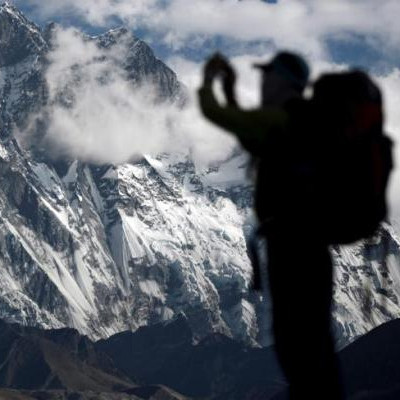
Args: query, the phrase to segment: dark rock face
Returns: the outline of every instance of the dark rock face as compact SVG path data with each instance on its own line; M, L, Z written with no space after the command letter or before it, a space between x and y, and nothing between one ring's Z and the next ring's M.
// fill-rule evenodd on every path
M36 25L29 21L14 7L6 3L0 6L0 67L5 67L17 64L30 56L36 55L41 52L46 46L39 29Z
M400 320L397 319L384 324L358 339L339 352L339 356L342 373L346 399L355 400L394 400L399 398L400 390L400 373L398 368L400 357L400 347L399 343L400 327ZM273 398L275 400L286 400L287 398L284 392Z
M0 390L0 399L9 400L137 400L144 399L133 395L117 393L82 392L71 391L73 392L56 391L27 391L5 390ZM176 398L171 397L171 400L178 400L181 398L174 397Z
M115 46L123 44L127 50L126 55L122 60L118 58L114 61L122 66L126 73L127 80L134 84L139 85L147 80L157 89L157 98L161 101L174 99L180 103L184 102L184 95L183 88L177 79L176 74L161 61L155 57L153 52L149 46L144 42L135 37L126 28L120 28L108 32L95 38L96 44L101 48L110 50Z
M71 329L51 330L43 330L12 325L0 321L0 388L19 390L14 394L30 398L63 399L66 392L79 392L79 399L90 399L90 393L110 393L110 399L129 398L137 399L183 400L188 397L221 399L244 399L248 391L261 390L272 394L280 389L279 372L271 349L258 349L250 348L223 335L213 334L196 344L186 316L180 315L174 321L141 328L134 333L124 332L107 339L94 343Z
M186 317L180 315L174 321L141 328L135 332L124 332L94 343L71 329L51 330L47 331L0 323L0 388L0 399L5 389L13 389L18 392L11 392L16 398L51 399L75 398L82 399L102 398L108 394L110 399L174 399L199 398L218 400L285 399L286 384L275 358L273 347L265 348L252 348L220 334L212 334L196 344ZM394 320L379 327L354 342L339 353L346 398L353 400L397 399L400 379L398 365L400 347L398 343L400 320ZM310 386L314 382L310 376Z
M0 388L0 399L4 399L77 400L138 400L142 399L165 400L184 400L185 397L164 386L155 385L151 386L139 386L133 383L113 362L107 355L96 348L96 344L72 329L49 330L45 331L39 329L7 324L0 320Z
M398 345L400 334L400 320L397 319L389 322L373 330L345 348L341 353L342 368L346 377L346 386L348 395L353 396L359 392L370 393L374 399L379 398L385 399L394 398L394 394L399 394L400 390L400 371L398 367L400 356L400 346Z
M80 336L78 347L74 338L77 338L77 333L71 330L48 332L6 324L1 321L0 332L1 344L0 357L2 361L0 372L0 387L30 390L54 390L58 389L95 391L100 392L128 389L134 386L127 378L111 375L115 370L111 361L104 355L97 353L92 349L88 349L88 340Z
M214 334L207 337L198 343L193 343L194 337L190 330L188 322L184 316L180 316L173 322L166 324L158 324L151 327L144 327L133 333L129 332L118 334L106 340L102 340L96 343L96 348L100 351L106 353L125 374L130 377L135 377L136 381L146 383L157 382L170 387L185 395L196 398L231 399L244 399L248 392L262 389L270 394L280 390L282 386L279 382L282 378L272 350L268 348L264 349L250 348L232 339L220 334Z
M38 110L45 103L46 92L43 75L41 68L44 56L48 48L39 28L33 23L29 21L14 7L6 3L0 6L0 105L0 137L8 137L11 133L11 129L15 126L21 126L31 112Z

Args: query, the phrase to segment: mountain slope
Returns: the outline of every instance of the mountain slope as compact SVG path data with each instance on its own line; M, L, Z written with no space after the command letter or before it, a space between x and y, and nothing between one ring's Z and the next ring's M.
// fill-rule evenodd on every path
M241 156L228 157L227 162L243 171L235 181L221 182L226 188L208 187L206 177L219 177L219 170L199 174L187 155L161 155L156 159L146 156L134 163L115 166L94 166L75 161L47 159L40 151L26 152L10 137L12 125L24 126L28 117L46 103L46 86L44 72L54 26L50 26L43 35L48 41L33 54L26 53L16 65L1 70L0 96L7 101L3 111L1 187L1 230L3 251L1 260L4 279L0 285L1 316L9 320L47 327L73 326L93 337L107 336L116 332L167 319L182 311L186 313L199 336L214 330L241 336L247 340L257 336L257 322L253 306L245 299L250 272L244 244L243 221L248 214L248 208L238 207L230 197L242 204L248 197L249 184L243 180L245 158ZM165 98L181 104L182 90L175 74L155 57L148 46L122 28L99 36L85 38L101 48L123 45L127 56L113 61L127 73L130 84L134 86L149 80L158 88L160 101ZM16 8L6 5L1 7L0 18L6 20L15 14L18 21L24 20ZM20 28L40 32L34 25L26 27L24 22ZM31 88L31 102L24 101L27 89Z
M286 384L276 360L273 347L260 349L251 347L220 334L211 334L198 343L194 343L194 337L186 318L182 314L175 320L141 328L134 332L124 332L94 343L71 329L53 330L43 330L10 325L0 322L0 388L0 399L4 391L12 388L18 392L5 392L18 396L24 395L36 399L67 399L68 388L71 398L88 399L108 398L113 399L152 399L177 400L189 397L218 400L285 399ZM400 390L398 364L400 348L398 343L400 320L394 320L375 329L357 340L338 353L341 365L346 398L353 400L396 399ZM132 381L141 383L133 386ZM309 384L314 385L311 376Z
M133 384L126 378L110 375L113 371L111 362L104 357L105 361L97 363L92 359L85 357L79 358L78 354L72 352L66 343L56 343L49 334L47 338L45 332L29 330L24 330L17 326L9 326L1 321L1 340L0 357L1 361L0 370L0 386L3 387L30 390L47 390L62 389L82 391L110 392L133 388ZM108 364L109 373L98 367L102 364Z

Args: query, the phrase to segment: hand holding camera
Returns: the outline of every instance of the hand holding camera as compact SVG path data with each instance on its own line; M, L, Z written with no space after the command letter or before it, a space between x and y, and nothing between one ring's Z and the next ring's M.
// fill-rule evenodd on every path
M204 86L211 86L215 78L221 78L224 92L228 105L235 106L237 105L234 93L234 87L236 79L236 75L234 70L227 59L219 53L215 53L207 62L204 68Z

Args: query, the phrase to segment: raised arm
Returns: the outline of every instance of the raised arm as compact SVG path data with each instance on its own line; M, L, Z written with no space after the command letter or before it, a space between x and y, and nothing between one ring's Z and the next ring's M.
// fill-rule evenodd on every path
M223 129L236 136L246 150L255 155L262 155L261 153L270 140L272 135L283 135L286 131L288 120L288 115L283 109L270 107L271 108L248 110L243 110L235 106L228 105L222 106L218 103L213 93L211 86L203 86L198 91L201 110L206 118Z
M200 107L205 117L215 124L236 136L246 150L255 155L262 155L262 151L271 139L271 135L282 135L286 130L288 122L288 114L281 108L277 107L249 110L243 110L238 107L234 94L233 86L235 78L231 68L224 60L218 56L211 59L206 65L204 72L204 81L202 86L198 91ZM223 106L219 104L214 95L212 88L213 79L218 76L223 78L224 90L227 97L227 105Z

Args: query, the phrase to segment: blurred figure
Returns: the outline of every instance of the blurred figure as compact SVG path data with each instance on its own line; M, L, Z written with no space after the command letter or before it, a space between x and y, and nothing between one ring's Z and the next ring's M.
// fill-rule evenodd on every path
M260 108L253 110L242 110L238 107L234 91L235 74L228 62L218 55L210 59L204 69L204 83L199 92L201 109L208 119L237 136L244 148L259 160L258 164L255 200L255 210L260 223L260 231L266 236L268 245L268 272L272 306L273 330L277 355L290 386L290 399L341 399L340 388L332 337L330 330L330 313L332 294L332 265L327 245L313 226L313 211L310 207L310 198L314 197L312 186L307 187L306 182L311 182L307 175L314 173L313 158L308 155L314 152L313 131L309 125L310 105L302 96L308 80L309 70L303 59L296 55L287 52L278 54L270 63L256 66L262 71L262 103ZM222 78L227 100L226 106L218 105L212 91L212 82L217 77ZM259 286L258 276L254 285Z
M391 144L382 131L383 121L382 104L379 90L366 75L359 71L325 76L317 82L313 99L309 102L302 97L307 84L309 72L307 64L297 55L285 52L278 54L270 63L255 66L262 70L262 103L259 109L245 110L239 109L234 90L236 77L233 69L221 55L217 54L208 61L204 69L204 82L199 91L200 106L205 116L211 121L236 136L247 151L258 160L255 200L255 210L260 223L259 231L267 238L268 254L268 274L272 305L273 330L277 355L289 383L289 399L316 399L341 400L343 396L331 329L332 281L332 265L329 244L347 243L372 235L386 214L385 194L391 166ZM220 105L213 96L212 85L216 78L222 79L227 105ZM260 288L260 277L255 269L255 287Z

